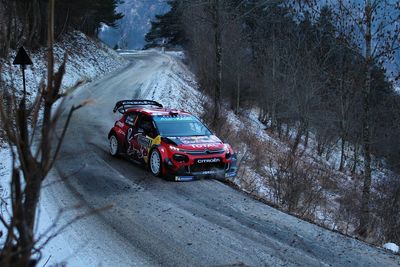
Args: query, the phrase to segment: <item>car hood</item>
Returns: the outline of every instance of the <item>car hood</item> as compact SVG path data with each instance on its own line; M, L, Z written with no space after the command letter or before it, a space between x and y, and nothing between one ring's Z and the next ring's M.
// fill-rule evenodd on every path
M168 139L174 143L180 148L188 150L205 150L203 149L216 150L222 149L224 148L224 144L223 143L219 138L214 135L209 135L211 136L195 136L173 137L167 137Z

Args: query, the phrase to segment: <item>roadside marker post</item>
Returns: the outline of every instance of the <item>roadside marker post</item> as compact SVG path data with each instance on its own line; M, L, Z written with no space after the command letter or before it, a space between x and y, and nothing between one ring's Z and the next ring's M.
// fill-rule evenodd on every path
M22 118L20 118L24 121L23 125L27 125L26 106L26 86L25 73L26 65L33 65L33 64L30 58L22 45L19 49L17 54L14 60L13 65L20 65L21 67L23 79L23 97L20 102L19 107L20 114L22 114ZM27 129L23 129L21 135L23 135L25 140L27 140Z
M26 95L26 88L25 73L26 65L31 65L33 64L30 58L25 50L23 46L22 45L19 49L17 54L14 60L13 65L20 65L21 67L23 78L23 89L24 99Z

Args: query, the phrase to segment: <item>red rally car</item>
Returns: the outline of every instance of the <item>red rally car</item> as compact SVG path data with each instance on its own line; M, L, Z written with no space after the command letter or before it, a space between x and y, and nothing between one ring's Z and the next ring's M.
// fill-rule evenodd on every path
M125 155L134 161L143 164L149 168L153 175L172 179L176 181L188 181L200 178L213 177L217 178L234 177L237 171L236 160L236 155L229 144L225 144L217 137L196 117L186 112L167 108L155 101L149 100L123 100L116 103L113 112L118 112L123 115L115 124L108 134L110 152L112 156Z

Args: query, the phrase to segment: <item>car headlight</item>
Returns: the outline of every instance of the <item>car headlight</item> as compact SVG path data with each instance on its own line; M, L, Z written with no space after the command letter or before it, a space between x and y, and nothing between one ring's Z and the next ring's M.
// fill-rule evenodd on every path
M175 146L170 145L169 147L171 151L173 151L177 152L181 151L181 149Z

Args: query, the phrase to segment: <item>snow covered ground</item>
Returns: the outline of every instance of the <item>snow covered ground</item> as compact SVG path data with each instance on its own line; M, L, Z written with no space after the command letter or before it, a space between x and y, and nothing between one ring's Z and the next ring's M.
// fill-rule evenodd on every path
M79 32L74 32L63 37L63 39L56 43L54 47L55 65L55 70L57 70L63 59L65 54L67 54L66 74L63 78L62 89L68 88L74 85L79 81L90 81L94 78L119 68L129 63L116 52L105 45ZM32 60L33 65L27 67L26 72L26 84L27 92L31 99L35 96L41 82L45 80L47 69L46 56L47 56L45 47L35 51L27 51ZM0 59L1 66L0 77L1 81L8 85L12 86L21 92L22 90L22 75L19 67L12 64L17 51L11 51L8 60Z
M65 75L63 79L62 89L66 89L74 85L78 82L88 83L93 79L101 76L121 68L127 65L128 61L107 46L78 32L67 35L54 45L55 67L55 71L61 63L66 53L68 56ZM26 67L26 85L28 97L28 101L33 101L35 97L41 82L45 81L46 73L46 49L43 48L36 51L28 51L34 65ZM0 204L0 212L6 219L9 211L9 185L11 170L11 158L9 146L0 139L0 195L3 201ZM0 75L1 84L17 89L17 94L21 94L22 90L22 76L20 68L11 64L12 63L17 51L11 51L8 60L0 59L1 68ZM44 212L40 217L44 228L52 223L48 218ZM5 231L0 226L0 230Z
M12 159L8 147L4 144L0 144L0 213L3 218L9 218L8 214L9 210L9 204L8 200L9 196L9 188L10 184L9 183L12 166L11 167ZM5 230L4 226L0 223L0 230L3 234L2 238L4 236ZM0 237L0 242L4 240Z
M400 252L399 247L397 244L393 243L387 243L383 245L383 249L384 248L391 251L395 253L399 253Z
M92 79L123 67L127 65L128 61L126 60L116 52L105 45L88 37L82 33L78 32L74 32L66 36L54 45L55 66L56 71L63 59L66 53L68 56L66 67L66 72L63 78L62 88L65 89L75 85L78 81L86 82L90 82ZM46 49L44 48L35 51L28 51L34 65L26 67L26 84L28 99L32 101L35 97L41 82L45 81L46 73ZM0 59L0 83L17 89L18 93L22 93L22 75L19 67L12 65L13 60L17 51L11 51L8 60ZM3 143L0 150L1 154L0 171L4 169L2 177L9 170L8 163L5 159L9 153L5 144Z

